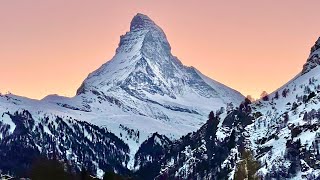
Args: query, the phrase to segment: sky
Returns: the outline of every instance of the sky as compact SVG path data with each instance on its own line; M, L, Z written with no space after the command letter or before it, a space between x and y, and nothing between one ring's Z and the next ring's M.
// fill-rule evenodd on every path
M107 0L30 0L26 1L16 0L0 0L0 92L5 93L9 92L15 94L31 98L40 99L49 94L56 94L72 97L87 75L112 58L119 43L119 37L129 30L131 18L139 12L147 15L157 23L165 32L172 48L172 53L176 56L186 65L195 67L208 76L239 91L244 95L259 97L264 90L270 93L288 81L300 72L309 54L311 47L320 35L320 24L318 20L320 1L316 0L276 0L262 1L250 0L236 1L206 0L199 1L191 0L136 0L132 1L126 0L111 1Z

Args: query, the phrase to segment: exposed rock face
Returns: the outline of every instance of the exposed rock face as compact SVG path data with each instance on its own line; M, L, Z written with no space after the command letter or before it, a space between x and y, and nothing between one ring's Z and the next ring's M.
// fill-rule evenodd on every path
M304 65L303 67L302 74L304 74L308 72L312 69L319 65L320 65L320 36L317 41L316 40L315 44L311 49L311 51L309 57L307 61Z

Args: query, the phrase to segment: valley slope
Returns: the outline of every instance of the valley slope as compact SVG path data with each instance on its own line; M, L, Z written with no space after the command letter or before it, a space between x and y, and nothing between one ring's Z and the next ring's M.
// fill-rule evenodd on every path
M209 179L234 178L243 179L250 174L262 179L320 179L320 173L320 65L320 38L312 48L309 56L301 72L290 81L269 95L252 103L247 99L239 106L222 114L212 112L206 124L197 131L189 134L176 141L170 142L165 141L165 137L155 135L143 143L136 156L136 166L140 167L138 173L150 175L159 179L163 178L180 179ZM158 151L152 152L148 151L151 147ZM163 141L154 140L156 136ZM141 158L145 160L140 162Z

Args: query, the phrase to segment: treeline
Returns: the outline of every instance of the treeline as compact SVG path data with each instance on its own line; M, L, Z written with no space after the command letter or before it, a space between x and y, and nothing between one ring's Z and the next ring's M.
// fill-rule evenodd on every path
M29 171L25 176L25 178L29 178L32 180L45 180L43 179L50 180L98 180L99 178L93 176L83 167L82 166L81 171L75 172L69 164L67 163L62 162L56 159L49 159L42 157L34 161ZM103 176L103 180L127 180L131 178L127 177L121 176L111 171L107 171Z
M0 116L0 169L2 174L8 174L17 177L23 177L31 167L34 160L40 157L46 157L49 159L58 159L59 161L68 162L73 171L79 171L83 165L90 174L96 175L97 169L108 170L114 170L121 174L127 174L131 172L125 167L129 160L129 146L119 138L104 127L99 127L90 123L73 119L66 117L44 117L36 121L26 109L15 113L4 113ZM12 133L10 125L1 122L1 119L9 116L15 126Z

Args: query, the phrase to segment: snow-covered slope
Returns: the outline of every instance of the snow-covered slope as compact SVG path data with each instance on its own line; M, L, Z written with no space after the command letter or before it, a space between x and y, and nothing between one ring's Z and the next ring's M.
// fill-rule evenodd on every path
M319 58L320 52L319 39L312 48L310 55L301 72L290 81L265 98L252 103L248 99L238 107L234 109L218 115L218 118L212 118L217 125L210 124L210 117L208 123L204 125L196 132L183 137L176 141L170 142L168 147L157 148L158 154L155 154L147 148L142 146L139 151L143 158L147 160L139 164L140 168L139 173L160 179L227 179L234 179L235 175L240 179L245 179L244 175L250 171L254 173L258 179L311 179L320 179L320 63ZM239 170L242 162L248 162L249 156L244 156L245 149L249 150L260 164L255 167L251 164L246 166L244 170ZM153 142L152 137L142 144ZM213 113L209 116L214 117ZM206 138L212 135L212 138Z
M257 101L252 106L253 110L253 114L256 118L255 123L246 128L250 135L251 148L255 150L259 159L263 164L259 172L267 177L282 178L286 175L290 177L299 179L306 178L313 179L316 177L320 178L320 153L319 155L320 144L320 62L319 58L320 52L319 46L320 39L319 39L312 48L309 58L303 68L302 72L276 91L269 95L267 99ZM292 158L292 151L298 153Z
M114 57L88 76L78 90L75 97L70 98L53 95L48 96L39 101L17 96L11 94L0 96L0 115L3 114L0 120L4 125L10 124L9 134L14 133L15 123L6 115L7 111L11 114L25 110L29 112L34 120L39 123L47 117L60 117L65 121L69 119L88 122L90 125L105 128L129 145L130 153L129 168L133 167L133 158L141 143L150 135L156 132L163 134L172 139L178 138L183 135L196 130L205 123L208 113L212 110L217 110L232 102L236 107L244 98L240 93L207 77L193 67L186 67L175 57L171 53L171 48L162 29L158 26L148 17L142 14L137 14L132 20L129 32L122 36ZM34 131L33 126L28 130Z

